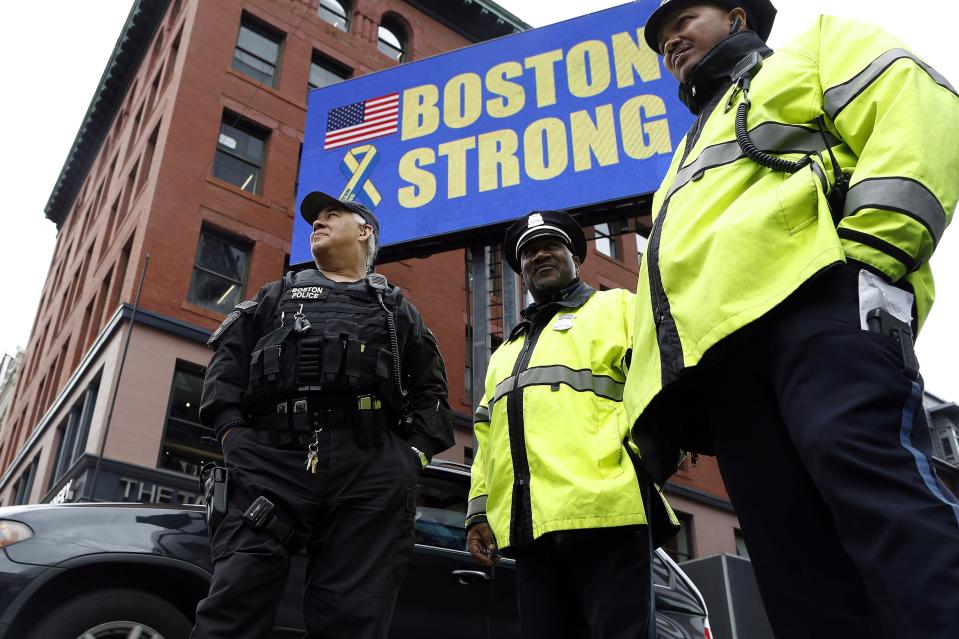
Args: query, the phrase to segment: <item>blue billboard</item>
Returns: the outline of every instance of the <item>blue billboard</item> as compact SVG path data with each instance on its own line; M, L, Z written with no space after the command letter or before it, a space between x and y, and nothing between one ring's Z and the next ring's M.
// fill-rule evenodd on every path
M676 81L662 69L659 57L644 43L643 26L659 0L641 0L553 25L508 36L314 90L310 93L296 204L315 189L343 199L361 201L375 211L381 223L380 246L404 244L504 222L535 209L573 208L655 191L667 169L675 146L692 122L692 116L678 98ZM310 262L309 227L297 214L291 252L291 263Z

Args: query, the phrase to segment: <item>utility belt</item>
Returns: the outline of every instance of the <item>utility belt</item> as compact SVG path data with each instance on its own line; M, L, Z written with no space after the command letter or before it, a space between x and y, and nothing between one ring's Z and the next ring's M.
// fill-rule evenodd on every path
M330 400L321 396L293 398L275 403L272 411L262 408L256 412L252 424L255 429L271 433L274 447L284 448L307 444L312 441L316 432L323 430L345 430L352 431L357 444L364 448L381 445L388 429L397 428L398 422L395 413L382 405L379 399L371 395L356 396L356 408L328 408Z

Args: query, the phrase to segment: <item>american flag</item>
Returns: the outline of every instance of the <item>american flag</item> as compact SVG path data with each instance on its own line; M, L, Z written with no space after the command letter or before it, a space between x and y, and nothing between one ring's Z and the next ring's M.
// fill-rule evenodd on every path
M324 150L331 149L395 133L398 129L399 93L390 94L332 109L328 115L324 146Z

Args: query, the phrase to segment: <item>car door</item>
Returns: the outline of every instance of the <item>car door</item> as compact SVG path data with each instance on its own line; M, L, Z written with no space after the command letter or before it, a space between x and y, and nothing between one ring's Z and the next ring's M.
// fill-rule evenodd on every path
M515 635L498 631L506 625L500 619L501 615L512 615L515 623L515 589L514 576L508 568L489 570L477 566L465 550L466 533L464 524L469 480L468 470L447 470L431 466L423 472L416 496L415 550L406 580L399 594L390 635L394 639L422 636L456 639L511 639ZM514 596L507 604L502 601L508 599L510 585Z
M662 639L702 639L709 636L705 634L707 619L705 605L701 596L678 565L674 563L664 551L658 550L655 555L653 565L653 580L656 602L657 638Z

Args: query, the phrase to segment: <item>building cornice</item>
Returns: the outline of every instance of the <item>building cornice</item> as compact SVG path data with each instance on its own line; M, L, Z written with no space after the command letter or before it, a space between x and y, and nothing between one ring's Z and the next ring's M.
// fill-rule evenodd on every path
M461 0L453 2L446 0L406 0L407 3L473 42L480 42L531 29L532 27L499 5L489 0Z
M149 46L155 31L165 13L169 0L135 0L71 147L44 209L46 217L61 227L126 95L127 90Z

